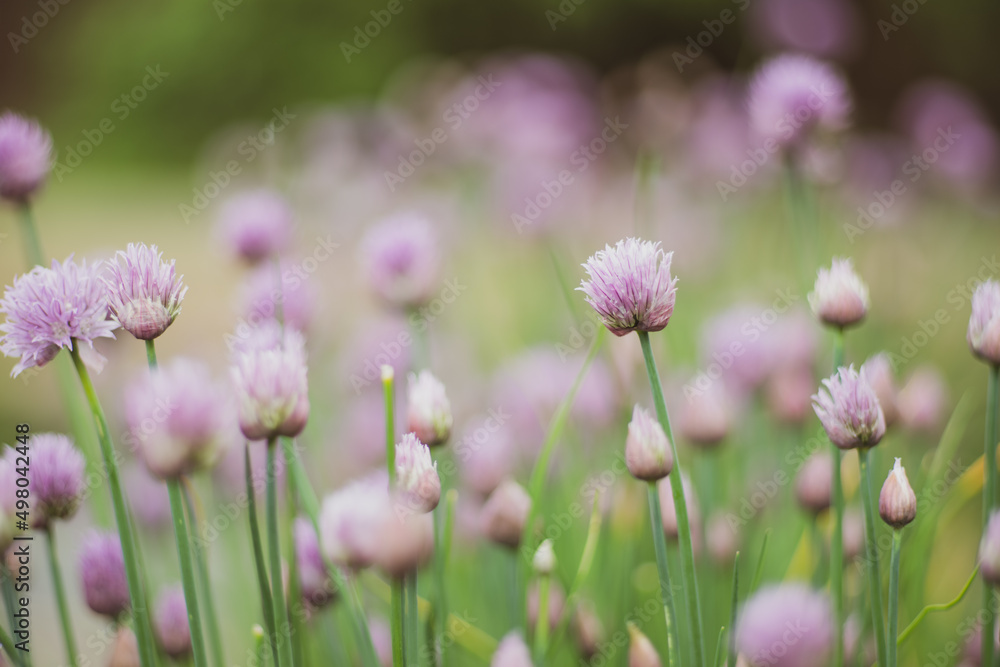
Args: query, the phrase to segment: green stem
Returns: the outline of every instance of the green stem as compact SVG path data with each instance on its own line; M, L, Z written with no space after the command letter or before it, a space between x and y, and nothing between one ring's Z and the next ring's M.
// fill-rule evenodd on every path
M548 645L549 618L549 598L551 579L550 575L544 575L539 578L538 584L539 586L539 595L538 614L536 619L535 632L535 645L536 665L541 667Z
M889 608L887 644L888 660L887 667L896 667L897 663L898 606L899 568L902 530L894 529L893 537L889 589L889 596L888 600Z
M648 332L638 332L658 418L668 437L674 458L674 468L672 472L677 482L671 484L678 526L678 535L681 567L684 581L684 596L686 601L693 639L694 659L692 664L696 667L704 667L704 652L702 622L699 593L694 561L693 546L686 501L683 491L683 478L675 441L670 424L660 381L650 343Z
M404 644L405 623L404 618L404 603L405 589L403 580L395 577L392 582L391 596L391 612L392 620L391 629L393 664L402 667L407 666Z
M666 546L662 518L662 510L656 482L649 482L647 488L648 500L653 538L660 582L661 599L664 610L667 633L669 664L674 666L679 665L679 641L677 623L677 618L667 558Z
M48 540L48 550L50 570L61 622L65 645L70 666L75 667L78 663L77 652L67 600L59 563L55 539L54 526L50 525L47 530Z
M963 599L978 575L980 566L978 564L972 572L958 595L952 600L948 602L928 605L924 607L903 631L899 635L897 639L897 645L902 645L909 636L918 628L921 623L931 612L940 611L947 611L960 603Z
M278 644L281 660L275 667L293 667L290 644L291 639L285 598L283 589L280 538L277 505L276 438L272 437L267 442L267 481L266 518L267 522L272 601L276 634L272 639Z
M387 470L391 486L395 481L395 441L394 418L394 374L391 366L382 366L382 377L385 412L385 440Z
M262 612L268 639L271 649L274 665L279 665L279 659L274 618L272 597L267 575L258 520L256 504L256 491L253 485L251 460L250 455L250 442L244 447L246 490L248 497L248 514L255 566L258 580L258 584L261 594Z
M44 266L43 261L43 254L41 245L31 208L28 203L24 203L20 208L22 228L24 234L25 254L28 259L30 264Z
M14 642L0 624L0 645L11 660L13 664L17 665L20 664L20 659L17 651L16 651Z
M289 587L287 608L289 615L291 648L294 665L304 665L303 644L303 636L301 622L300 610L304 609L298 565L298 557L296 551L294 537L294 528L297 517L297 510L293 486L288 484L288 501L287 522L285 536L286 550L289 554L288 577Z
M2 585L2 595L8 623L12 633L16 628L16 620L14 616L15 610L15 601L13 577L5 562L0 562L0 585ZM19 667L24 667L26 664L26 653L22 651L18 651L14 660L14 664ZM15 646L12 642L10 646Z
M858 449L861 478L860 482L862 499L864 510L865 540L867 559L865 570L868 577L869 596L871 604L873 627L876 641L878 661L880 665L887 665L886 634L880 584L881 580L879 567L874 504L871 479L870 460L870 447L863 447Z
M829 446L832 463L831 500L834 522L830 550L830 589L834 609L836 633L834 644L834 656L833 667L843 667L844 657L843 629L846 621L845 616L843 589L843 541L844 499L842 481L842 453L838 447L831 442ZM834 333L833 365L835 374L843 364L845 354L844 329L837 329Z
M190 629L195 667L207 666L205 643L199 609L194 569L191 553L190 535L186 519L181 487L177 478L167 479L167 485L181 570L182 582Z
M158 366L158 364L154 340L145 340L145 346L148 365L151 370L155 370Z
M192 553L196 570L199 598L204 607L204 613L209 642L214 664L218 667L224 667L225 663L223 646L207 560L207 545L200 544L198 540L192 540ZM200 519L201 513L196 510L196 503L194 491L186 477L181 479L185 490L184 497L187 514L190 524L194 529L194 534L203 534L201 527L204 521Z
M985 433L984 442L984 475L982 523L985 528L990 516L996 507L997 478L997 461L996 457L997 441L997 416L998 382L1000 382L1000 365L991 365L989 371ZM992 605L993 590L991 586L984 585L982 613L983 617L982 646L982 665L992 665L994 656L994 641L996 621Z
M419 663L418 653L419 645L419 622L418 603L417 580L418 576L417 571L413 570L405 576L404 582L405 586L404 609L405 636L404 645L408 664L416 667Z
M444 637L448 615L445 573L445 568L448 557L448 551L445 547L445 533L450 531L452 513L454 509L454 503L450 502L451 494L445 494L445 502L441 502L433 513L434 550L433 571L435 592L434 605L434 626L436 630L434 644L435 663L442 667L446 666L446 643ZM436 637L441 637L442 641L438 641Z
M105 416L87 369L79 354L79 341L74 339L70 353L91 410L103 457L123 553L141 664L148 666L156 664L156 659L146 597L137 557L137 545L132 523L122 491L117 461L117 455L112 444Z
M731 601L729 637L727 644L727 667L735 667L737 660L737 652L735 648L735 641L737 626L738 603L739 597L739 567L740 553L738 550L735 555L733 569Z

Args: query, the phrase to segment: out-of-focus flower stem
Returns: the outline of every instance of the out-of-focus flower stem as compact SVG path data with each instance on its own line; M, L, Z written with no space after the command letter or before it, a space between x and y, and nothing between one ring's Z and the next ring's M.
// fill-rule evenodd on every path
M248 514L255 566L261 593L262 613L273 659L275 665L279 665L279 659L274 621L272 597L265 564L258 520L256 502L256 490L253 483L251 458L249 449L251 445L248 441L244 449L246 490L248 497Z
M396 577L392 582L391 615L391 628L393 664L406 667L407 659L405 644L406 629L405 612L406 585L404 579ZM382 366L382 377L385 413L385 431L386 463L390 486L395 483L395 438L394 415L394 373L391 366Z
M989 372L984 447L984 476L982 521L984 528L996 506L997 479L997 462L996 453L998 437L997 429L998 411L998 390L1000 383L1000 366L990 365ZM996 621L993 602L994 591L990 585L984 585L983 602L982 661L982 665L992 665L994 657L994 641Z
M887 667L896 667L897 663L898 606L899 570L902 530L896 528L893 532L893 542L892 547L888 605L889 607L887 644Z
M54 525L49 525L46 531L48 542L47 547L50 568L56 600L59 610L61 626L68 658L68 664L72 667L76 667L78 663L76 644L74 637L71 619L57 552L54 530Z
M877 529L871 480L870 459L870 447L861 447L858 451L861 478L860 482L862 499L864 510L865 540L867 560L865 568L868 579L868 586L871 605L873 628L876 642L878 661L880 665L887 665L886 634L880 584L881 580L878 560Z
M549 599L551 579L551 575L544 574L539 577L538 583L539 597L538 614L536 619L535 632L535 662L538 667L543 667L548 644L549 618Z
M693 665L697 667L705 666L702 620L690 525L686 501L683 490L681 465L672 431L659 377L651 346L648 332L638 332L658 418L668 437L674 460L673 476L677 483L670 483L677 518L679 547L682 573L684 584L684 595L687 605L692 637Z
M656 482L647 482L647 488L651 525L660 583L660 589L666 624L668 645L668 661L670 665L680 665L678 652L679 648L679 641L676 612L667 558L666 545L662 519L662 511Z
M144 666L157 665L144 583L137 554L137 544L131 519L122 490L116 455L109 433L106 418L87 369L79 354L79 342L74 339L70 353L91 410L106 471L118 530L122 546L140 659Z
M196 570L199 598L204 607L204 615L206 623L206 629L214 664L220 667L225 666L224 651L208 566L207 559L207 545L201 546L197 539L192 539L192 554ZM202 527L204 523L203 513L200 508L196 493L189 478L185 476L180 479L185 490L184 497L189 524L192 528L192 535L203 534Z
M843 536L844 500L842 482L842 454L839 448L831 442L829 446L832 459L831 502L834 522L830 550L830 590L834 608L835 632L833 667L842 667L844 659L843 631L845 622L843 591ZM844 329L834 330L833 367L834 373L844 364L845 352Z
M300 610L304 607L301 591L301 583L299 578L298 559L295 546L294 535L294 527L297 516L296 496L289 484L287 502L287 520L285 528L285 538L286 550L289 555L288 560L288 603L290 630L290 637L293 665L300 666L305 665L303 650L303 636Z
M266 507L271 585L271 592L276 633L272 640L279 644L279 655L281 659L280 667L292 667L291 641L286 602L283 589L281 555L277 502L277 474L276 467L277 439L272 437L267 441L267 492Z

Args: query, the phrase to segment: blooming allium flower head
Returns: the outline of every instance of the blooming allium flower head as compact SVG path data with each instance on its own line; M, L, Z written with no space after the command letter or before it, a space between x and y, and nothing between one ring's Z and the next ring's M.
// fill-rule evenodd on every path
M817 514L829 508L831 503L833 464L833 459L828 452L817 452L808 458L803 464L796 475L795 486L796 499L801 507L810 513Z
M500 641L490 663L490 667L532 667L533 662L528 648L520 634L516 631L511 631Z
M121 543L118 535L114 533L93 533L81 543L79 555L79 565L86 602L94 612L116 619L130 607L129 592Z
M314 609L322 608L334 600L336 591L326 569L316 532L308 519L300 517L294 522L294 540L300 585L300 589L304 600Z
M848 368L841 367L833 376L822 381L824 388L812 397L814 409L832 442L841 449L850 449L876 446L884 435L886 428L884 415L874 389L871 385L864 370L859 373L852 366Z
M191 654L192 646L190 628L186 604L183 590L178 586L169 589L161 593L154 616L156 636L159 644L166 655L176 660Z
M896 529L901 528L914 520L917 509L917 498L908 480L905 470L902 466L900 458L895 458L895 463L882 488L879 499L879 512L882 519L889 525Z
M480 519L482 531L489 539L498 544L516 549L520 543L522 534L531 508L531 499L526 490L514 480L508 478L494 490L481 510Z
M59 434L38 434L31 437L31 464L28 469L29 488L32 506L32 519L36 526L44 526L52 519L68 519L74 515L80 503L84 489L85 459L69 438Z
M646 481L656 481L670 474L673 468L673 455L668 438L659 422L651 416L647 411L637 404L634 408L632 419L628 426L628 434L626 440L625 457L628 470L635 478Z
M52 141L50 135L37 123L8 111L0 117L0 197L19 203L25 202L44 182L52 165Z
M967 341L974 355L986 362L995 365L1000 364L1000 284L995 280L991 279L980 284L973 293L972 302L972 310L967 333Z
M295 330L287 329L281 346L268 349L238 352L232 370L232 376L238 401L240 428L249 440L269 439L279 436L295 437L304 429L309 414L308 381L303 336Z
M323 553L335 563L354 569L361 569L373 565L379 545L376 526L380 525L386 515L391 512L389 499L387 475L381 471L363 479L354 481L325 497L319 517L320 541Z
M37 266L28 273L15 279L13 286L7 287L0 305L0 311L6 315L6 320L0 327L0 351L6 356L21 357L11 374L15 377L28 368L43 366L53 359L61 348L72 349L74 339L85 344L91 353L83 358L99 368L103 360L93 350L93 340L102 337L115 338L112 332L119 325L108 319L107 288L100 278L101 263L89 265L84 261L78 264L70 258L61 264L54 259L50 268Z
M666 327L674 309L677 279L671 277L670 268L673 253L664 253L659 243L632 238L628 238L618 242L614 248L608 246L597 252L583 265L589 277L578 289L586 294L586 301L597 311L606 327L618 337L633 331L656 332Z
M416 434L420 441L432 447L444 444L450 437L453 424L453 418L450 403L446 395L444 386L429 370L424 370L417 374L410 374L408 380L408 428Z
M834 258L830 269L820 268L813 292L808 295L808 300L814 314L824 323L830 326L842 328L862 322L870 306L868 287L855 272L850 259Z
M741 614L736 635L736 647L746 658L749 667L814 667L827 664L835 638L833 617L828 597L797 582L760 588L746 603Z
M432 460L428 446L421 443L414 433L407 433L395 447L396 488L401 495L399 501L403 503L406 511L423 514L431 511L438 505L441 494L441 486L436 464Z
M792 145L809 135L814 129L839 130L847 124L851 101L846 82L836 70L827 64L807 56L795 55L780 55L763 64L750 82L748 108L751 126L763 138L775 141L782 145Z
M431 224L421 216L407 213L388 218L372 227L363 238L361 249L363 262L371 287L382 298L391 304L403 307L419 306L428 300L437 281L440 261L438 246Z
M1000 512L994 511L990 516L983 533L979 549L979 557L981 565L981 573L985 581L993 586L1000 586Z
M183 277L175 274L174 259L168 263L162 260L162 255L155 245L135 244L129 243L125 251L118 252L113 263L108 263L108 274L104 279L109 289L108 297L110 312L123 328L139 340L151 340L162 334L173 322L181 310L181 303L188 289L183 284Z
M287 247L292 236L293 214L287 201L279 193L266 189L258 189L240 193L227 200L220 209L217 224L222 237L236 254L249 262L255 263L276 255Z
M185 358L176 358L150 373L146 373L128 389L125 398L125 412L131 435L143 461L151 473L162 478L173 478L193 470L210 466L216 459L223 444L228 443L223 432L230 407L223 387L213 379L207 367L201 362Z
M630 641L628 659L628 663L629 667L661 667L662 663L656 650L652 643L645 634L640 631L637 625L629 621L627 625Z
M891 362L887 353L883 352L867 359L862 366L862 371L866 376L875 392L885 416L886 426L890 426L897 420L899 413L897 403L898 394L895 377Z

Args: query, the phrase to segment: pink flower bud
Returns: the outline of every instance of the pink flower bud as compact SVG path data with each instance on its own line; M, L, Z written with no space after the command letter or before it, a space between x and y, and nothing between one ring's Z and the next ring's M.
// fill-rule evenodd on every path
M882 488L879 499L879 512L882 519L895 529L900 529L914 520L917 509L917 501L916 496L908 480L905 470L902 466L900 458L896 458L894 466L890 472Z
M833 327L844 328L861 322L867 313L870 304L868 289L855 272L850 259L835 258L830 269L820 268L813 292L808 295L810 305L815 315L824 323Z
M450 437L453 424L451 407L443 386L431 372L426 370L416 374L410 374L408 381L408 428L416 434L420 441L432 447L444 444Z
M652 643L639 629L634 623L630 622L627 625L630 641L628 660L629 667L661 667L662 663L656 650Z
M441 494L441 485L436 465L431 458L429 448L420 442L414 433L407 433L395 447L396 485L400 495L399 500L405 504L403 510L422 514L432 511L438 504Z
M673 458L668 439L662 427L648 412L637 404L633 411L633 416L628 428L625 451L626 464L630 473L639 480L648 481L657 481L669 475L673 467Z
M481 510L480 521L483 532L490 540L516 550L520 542L531 507L530 495L516 482L508 478L494 490Z
M1000 364L1000 283L991 279L979 285L974 292L972 299L972 309L967 332L967 341L974 355L986 362L995 365Z

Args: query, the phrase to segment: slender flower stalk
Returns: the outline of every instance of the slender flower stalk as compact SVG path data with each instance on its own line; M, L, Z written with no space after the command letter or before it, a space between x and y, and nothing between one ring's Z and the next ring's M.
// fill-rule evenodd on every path
M842 453L838 447L831 442L830 449L832 460L831 502L834 518L830 550L830 587L837 638L834 642L834 658L833 667L842 667L844 662L843 630L846 619L844 607L843 586L843 544L844 498L842 482ZM835 371L843 365L845 354L844 328L837 328L834 332L833 367Z
M49 564L58 607L65 645L68 657L68 664L72 667L78 666L78 655L72 627L71 617L67 600L56 547L54 525L50 525L47 530Z
M887 656L885 619L881 591L881 580L879 564L879 552L876 535L875 502L873 497L870 464L870 447L859 447L858 452L861 477L860 482L864 516L866 559L865 571L868 579L868 585L878 660L880 665L887 665Z
M214 664L221 666L225 664L224 650L212 588L210 575L206 557L206 549L200 546L196 540L192 540L192 551L197 577L197 582L199 590L199 601L204 605L206 626L212 657ZM188 520L194 535L203 534L201 527L204 523L195 492L188 477L183 477L182 482L185 491L184 497Z
M897 667L898 605L899 575L900 554L902 535L901 529L894 529L893 534L893 541L892 545L889 587L889 607L887 652L888 650L887 663L888 667Z
M204 667L208 665L203 628L198 599L197 586L192 553L194 546L192 542L185 509L180 476L172 476L166 480L181 570L183 591L191 637L191 645L195 667ZM145 342L148 365L151 373L159 372L154 340L148 338Z
M405 631L405 583L399 578L393 578L391 590L392 646L393 664L406 667L407 663L404 643ZM381 369L385 408L385 426L386 458L390 487L394 484L396 477L395 452L394 399L394 371L391 366L385 365Z
M533 560L533 568L538 578L538 611L535 628L534 644L536 664L543 665L548 648L548 639L550 624L549 612L551 579L556 565L556 560L551 540L545 539L536 551Z
M888 603L889 607L887 645L887 667L897 667L898 606L899 576L900 554L903 528L915 519L917 508L917 499L899 459L896 457L894 466L882 488L879 499L879 513L884 522L893 528L893 538Z
M267 484L266 517L267 523L272 600L276 633L272 640L279 644L279 653L281 660L277 666L289 667L293 665L290 645L288 612L283 587L283 579L277 501L277 472L276 465L277 439L273 437L267 441Z
M984 531L990 516L997 506L996 498L997 488L997 458L996 454L998 438L998 390L1000 390L1000 365L992 364L989 369L984 450L984 464L985 476L983 492L983 521ZM984 586L982 612L984 616L982 637L982 665L991 665L994 657L994 640L996 621L993 600L994 593L991 586Z
M647 485L647 490L654 545L660 582L661 594L663 602L667 634L669 665L679 665L679 630L677 624L677 618L667 558L665 537L663 529L662 510L656 482L650 481Z
M695 570L693 544L689 522L687 503L683 491L683 483L671 484L678 526L678 537L682 575L684 582L684 596L690 619L693 638L694 666L701 667L705 664L701 610L697 579ZM681 477L681 468L658 373L649 338L648 331L638 331L659 422L665 431L670 445L674 463L673 474ZM654 534L658 531L654 523Z
M92 413L109 483L117 526L121 540L132 607L135 620L135 628L141 660L144 665L155 665L156 661L147 601L137 555L137 544L130 515L122 491L116 455L109 433L106 418L90 378L89 372L80 355L79 346L74 339L71 355Z
M276 639L277 635L275 629L274 610L270 585L267 574L258 520L256 501L256 490L253 483L253 477L250 453L250 442L244 447L244 454L246 489L248 500L248 514L255 566L261 595L262 613L275 667L280 664L280 659Z

